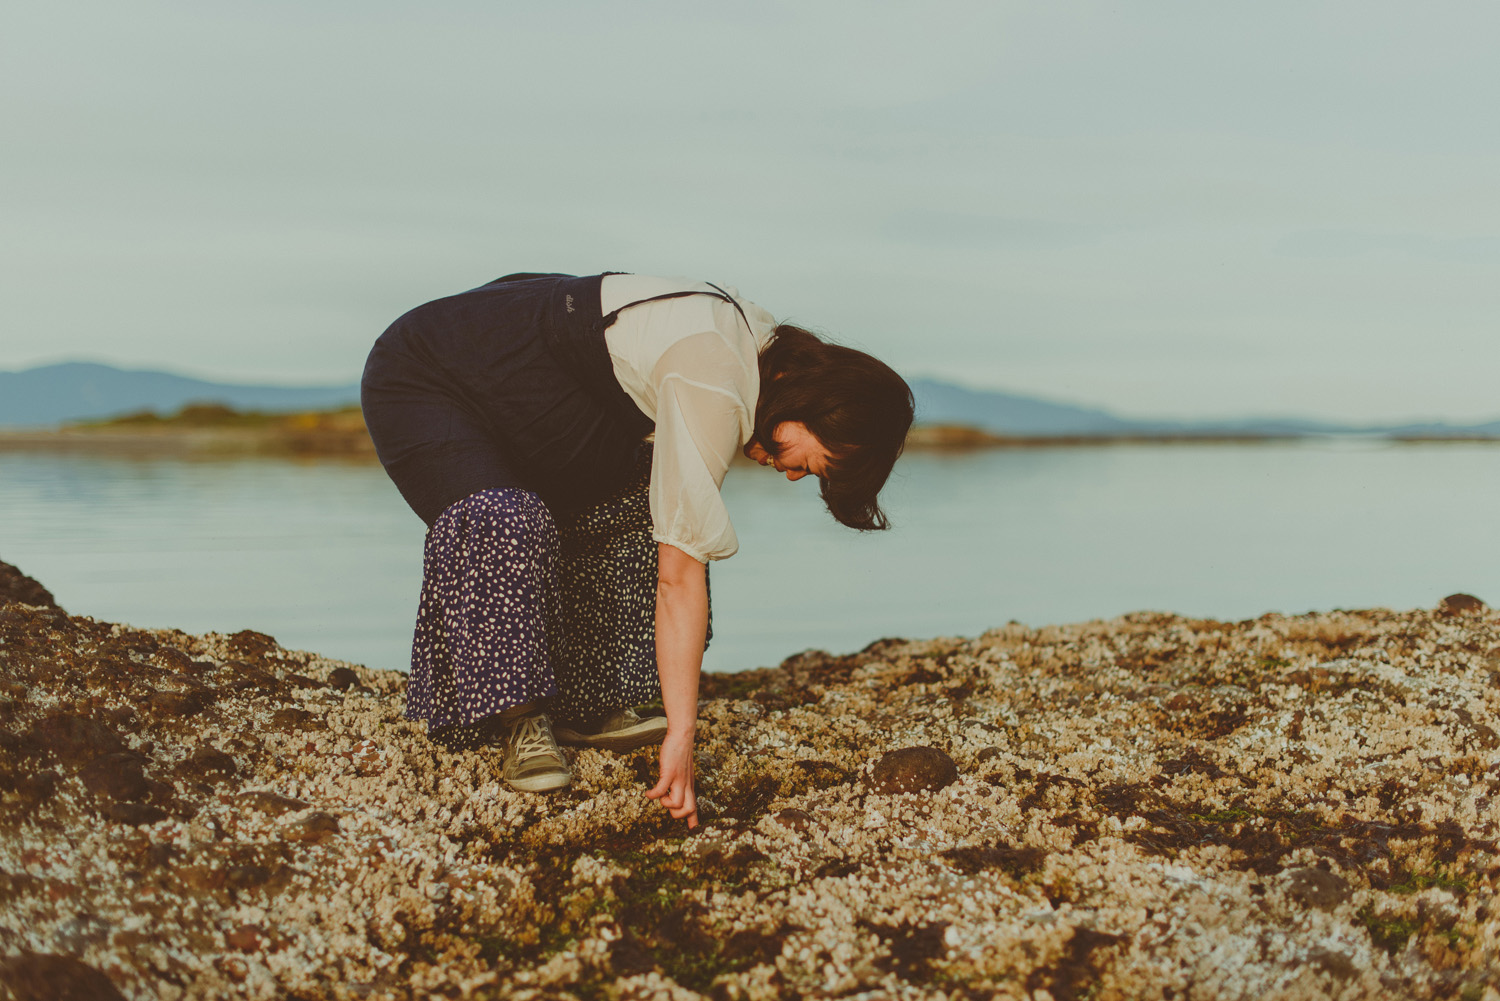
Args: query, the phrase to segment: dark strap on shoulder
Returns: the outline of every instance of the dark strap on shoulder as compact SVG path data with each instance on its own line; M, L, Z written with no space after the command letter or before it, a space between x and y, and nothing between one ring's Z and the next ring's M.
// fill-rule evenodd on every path
M602 329L606 329L616 321L623 310L639 305L656 301L666 300L696 295L704 295L721 299L734 307L753 335L754 329L738 302L721 288L712 282L704 282L717 291L709 292L697 290L685 290L658 295L628 303L602 317L600 323Z

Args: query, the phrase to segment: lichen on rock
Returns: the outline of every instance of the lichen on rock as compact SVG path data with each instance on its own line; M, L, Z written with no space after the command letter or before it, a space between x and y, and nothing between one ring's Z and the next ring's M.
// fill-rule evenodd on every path
M0 958L15 997L78 989L133 998L782 998L791 997L1091 999L1500 998L1500 825L1500 613L1450 597L1438 610L1341 612L1225 623L1150 614L1038 630L1014 623L972 639L884 640L848 657L806 652L773 669L703 678L698 755L704 827L691 835L642 795L655 778L654 752L577 752L573 787L552 797L515 793L499 779L499 749L451 753L401 717L404 677L282 648L268 635L134 630L15 600L0 605Z

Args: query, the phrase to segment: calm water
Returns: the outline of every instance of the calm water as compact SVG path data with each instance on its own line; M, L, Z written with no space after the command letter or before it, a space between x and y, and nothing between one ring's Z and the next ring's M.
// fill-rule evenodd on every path
M1500 602L1500 447L1464 444L1415 446L1319 441L1255 446L1147 446L996 451L960 456L915 455L904 458L887 493L896 531L863 536L839 528L822 512L813 482L791 484L760 468L734 468L724 488L741 540L741 553L713 567L716 639L706 666L723 671L770 664L809 646L848 652L884 636L971 635L1013 619L1035 624L1081 620L1148 608L1229 619L1334 608L1430 606L1454 590ZM405 668L420 576L422 528L376 466L265 461L191 462L0 454L0 556L41 580L71 612L143 626L226 631L251 628L273 634L284 644L374 666Z

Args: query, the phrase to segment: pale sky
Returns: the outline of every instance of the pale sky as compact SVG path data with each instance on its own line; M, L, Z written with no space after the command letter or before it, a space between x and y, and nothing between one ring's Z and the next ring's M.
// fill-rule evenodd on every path
M1110 408L1126 416L1295 415L1357 421L1430 417L1469 421L1500 418L1500 154L1500 3L1069 2L413 3L396 0L209 2L19 0L0 15L0 214L0 370L78 357L235 381L353 382L374 337L407 307L517 270L678 274L733 284L769 310L874 352L906 372Z

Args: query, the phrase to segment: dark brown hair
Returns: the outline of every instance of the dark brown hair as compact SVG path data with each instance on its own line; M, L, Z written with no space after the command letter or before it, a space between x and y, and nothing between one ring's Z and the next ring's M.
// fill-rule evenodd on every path
M774 428L787 421L801 422L832 453L828 473L821 481L821 495L831 515L842 524L860 530L883 530L890 526L876 499L902 449L913 418L913 396L906 382L890 367L864 352L824 341L807 330L788 324L779 324L759 358L761 385L755 416L755 439L768 451L779 456L780 446L774 438Z

